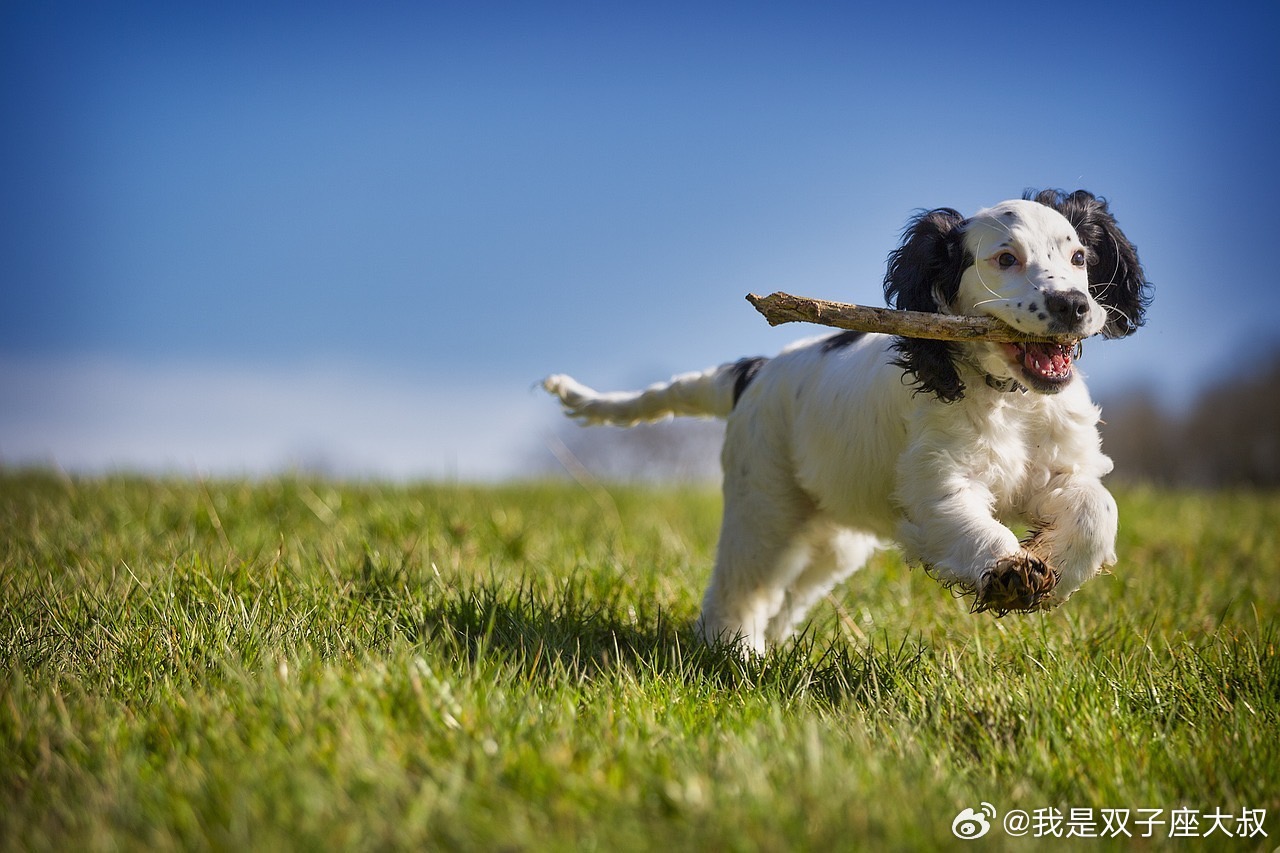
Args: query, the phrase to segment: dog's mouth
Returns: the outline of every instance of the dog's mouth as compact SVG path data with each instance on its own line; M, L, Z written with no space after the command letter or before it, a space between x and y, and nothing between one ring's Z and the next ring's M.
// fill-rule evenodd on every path
M1047 393L1059 390L1073 379L1074 346L1047 342L1006 343L1002 345L1010 359L1021 368L1023 375L1035 389Z

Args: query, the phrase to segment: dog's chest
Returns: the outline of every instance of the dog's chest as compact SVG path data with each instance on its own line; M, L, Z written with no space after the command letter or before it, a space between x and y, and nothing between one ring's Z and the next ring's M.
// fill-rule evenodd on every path
M1014 405L997 405L989 409L978 410L968 451L960 449L960 461L974 480L987 486L996 501L998 514L1016 513L1028 492L1042 488L1049 480L1052 464L1062 437L1053 419L1044 417L1043 413Z

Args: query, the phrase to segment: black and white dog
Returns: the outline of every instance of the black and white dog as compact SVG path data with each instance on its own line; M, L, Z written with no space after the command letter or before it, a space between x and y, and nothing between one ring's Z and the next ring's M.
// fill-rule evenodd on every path
M773 359L751 358L680 376L640 392L599 393L564 375L549 376L543 386L584 422L628 425L678 414L727 418L723 463L724 515L715 568L704 599L698 630L707 641L729 641L757 651L788 637L813 604L881 548L897 543L910 561L924 565L940 582L974 595L974 611L1032 611L1057 605L1114 560L1118 509L1100 480L1113 466L1100 448L1099 413L1074 365L1074 348L1050 344L952 343L848 332L797 343ZM1126 337L1142 325L1150 294L1134 248L1120 231L1106 201L1087 192L1043 191L980 211L968 219L945 207L915 216L889 260L884 292L892 308L992 317L1031 335ZM1005 523L1025 524L1033 532L1021 541Z

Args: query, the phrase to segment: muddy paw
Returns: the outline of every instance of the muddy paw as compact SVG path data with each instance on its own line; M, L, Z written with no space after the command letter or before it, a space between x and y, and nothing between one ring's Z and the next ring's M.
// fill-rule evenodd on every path
M992 611L1000 617L1010 612L1029 612L1047 608L1058 580L1058 573L1029 551L1023 550L1019 554L999 560L994 567L985 572L980 581L972 610L976 612Z

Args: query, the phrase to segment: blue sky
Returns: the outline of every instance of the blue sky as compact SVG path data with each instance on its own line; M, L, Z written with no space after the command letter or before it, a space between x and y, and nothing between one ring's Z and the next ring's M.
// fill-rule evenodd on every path
M119 467L227 474L322 458L344 470L399 476L500 477L519 472L557 424L554 405L529 389L541 375L565 370L596 386L635 385L745 355L775 351L807 330L766 327L742 296L776 289L880 305L884 259L914 209L947 205L969 212L1034 187L1086 188L1108 197L1156 287L1149 326L1131 340L1090 344L1081 365L1100 399L1149 386L1174 403L1276 344L1280 289L1270 255L1280 183L1280 30L1262 4L963 4L115 3L18 2L0 6L0 165L0 459L90 470Z

